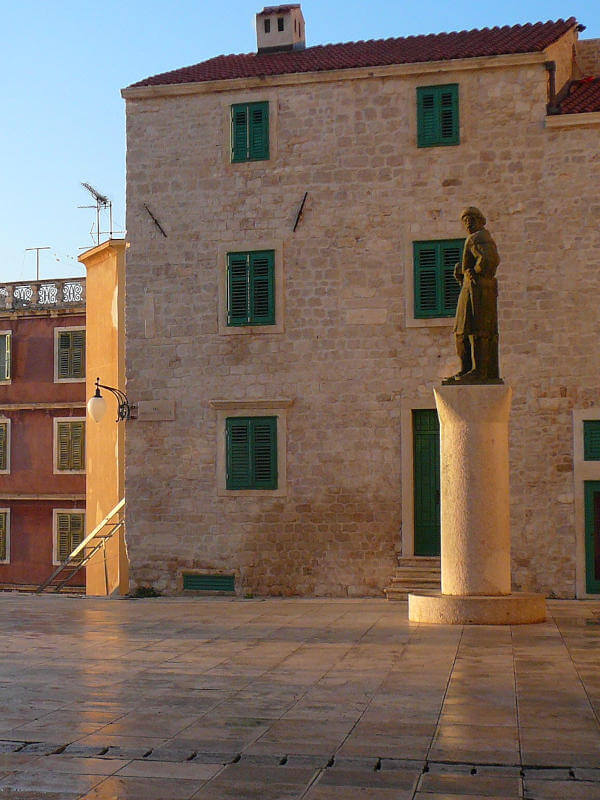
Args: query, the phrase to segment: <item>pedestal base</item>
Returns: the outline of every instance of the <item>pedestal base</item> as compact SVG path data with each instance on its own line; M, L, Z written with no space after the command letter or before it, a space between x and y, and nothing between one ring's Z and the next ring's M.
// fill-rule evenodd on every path
M518 593L503 596L445 595L439 592L408 594L408 615L410 621L422 623L441 624L469 624L502 625L528 624L544 622L546 618L546 608L545 597L540 594Z

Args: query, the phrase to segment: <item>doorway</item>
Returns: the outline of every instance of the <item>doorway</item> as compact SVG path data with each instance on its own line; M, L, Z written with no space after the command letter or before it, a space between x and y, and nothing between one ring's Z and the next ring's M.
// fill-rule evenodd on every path
M440 556L440 448L438 415L436 409L414 409L412 413L413 431L413 475L414 497L414 555L419 556Z
M586 592L590 594L600 594L600 481L584 481L585 505L585 550L586 572Z

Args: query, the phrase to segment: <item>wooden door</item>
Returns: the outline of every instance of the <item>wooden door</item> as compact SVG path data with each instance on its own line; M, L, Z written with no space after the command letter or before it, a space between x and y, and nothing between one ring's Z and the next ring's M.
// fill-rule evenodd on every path
M414 476L414 554L418 556L440 556L440 460L439 423L436 409L413 410L413 454Z
M584 485L585 499L585 543L586 565L586 592L592 594L600 594L600 481L585 481Z

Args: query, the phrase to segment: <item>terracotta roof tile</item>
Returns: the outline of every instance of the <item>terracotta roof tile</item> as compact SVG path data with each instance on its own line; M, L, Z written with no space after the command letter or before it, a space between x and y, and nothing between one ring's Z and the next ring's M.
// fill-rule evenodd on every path
M560 113L567 114L593 112L600 112L600 77L589 77L571 83L568 94L561 102L559 106Z
M456 32L316 46L297 51L219 56L195 65L149 77L132 85L136 87L175 84L274 75L390 65L542 51L578 23L574 17L564 20Z

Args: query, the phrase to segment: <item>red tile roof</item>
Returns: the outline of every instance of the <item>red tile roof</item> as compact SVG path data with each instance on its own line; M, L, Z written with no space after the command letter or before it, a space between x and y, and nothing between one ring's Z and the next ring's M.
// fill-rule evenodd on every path
M488 28L456 32L315 46L295 51L218 56L195 65L149 77L132 85L136 87L177 84L298 73L390 65L508 54L540 52L576 25L577 21L572 18L542 23Z
M592 112L600 112L600 77L589 77L581 80L573 81L570 86L567 96L560 102L559 107L560 113L565 114Z

